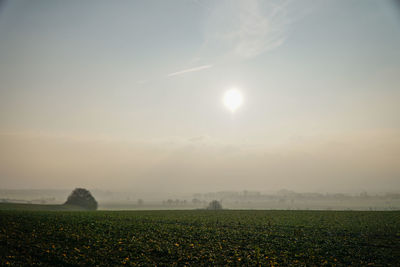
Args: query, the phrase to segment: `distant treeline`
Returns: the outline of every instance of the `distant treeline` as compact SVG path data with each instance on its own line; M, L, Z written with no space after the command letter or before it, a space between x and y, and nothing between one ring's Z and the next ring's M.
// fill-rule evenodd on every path
M290 205L294 205L297 203L309 203L309 204L318 202L321 203L327 202L336 203L357 203L374 202L378 201L389 207L392 200L399 204L400 198L400 193L387 193L371 195L366 192L362 192L358 194L328 193L324 194L320 193L299 193L288 190L281 190L275 193L264 193L256 191L245 191L226 191L194 194L191 199L168 199L161 202L165 206L205 206L212 200L216 199L224 203L238 204L275 203Z
M395 200L400 200L400 193L389 193L377 194L373 195L366 192L362 192L358 194L330 193L322 194L324 193L300 193L288 190L283 189L275 193L264 193L256 191L226 191L206 193L203 194L199 193L193 195L194 199L205 200L220 199L226 201L264 201L279 200L283 201L292 200L351 200L364 199Z

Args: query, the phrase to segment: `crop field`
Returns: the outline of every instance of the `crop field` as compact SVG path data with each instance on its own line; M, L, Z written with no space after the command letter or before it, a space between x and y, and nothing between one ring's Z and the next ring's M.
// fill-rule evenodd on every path
M94 266L99 265L184 266L219 265L284 266L288 265L301 266L344 266L355 265L400 266L400 212L308 211L204 211L200 210L186 211L96 211L92 212L78 211L4 211L0 212L0 262L2 266L39 265L49 266L62 265L79 265Z

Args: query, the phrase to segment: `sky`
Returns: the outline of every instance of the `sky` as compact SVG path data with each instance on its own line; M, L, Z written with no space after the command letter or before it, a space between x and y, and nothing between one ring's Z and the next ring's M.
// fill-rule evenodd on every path
M400 190L400 7L395 1L355 0L310 0L300 1L238 0L100 1L0 1L0 189L44 189L81 187L138 192L210 192L226 190L247 190L270 191L286 189L302 192L391 192ZM222 99L225 91L234 88L243 95L243 105L234 112L224 107Z

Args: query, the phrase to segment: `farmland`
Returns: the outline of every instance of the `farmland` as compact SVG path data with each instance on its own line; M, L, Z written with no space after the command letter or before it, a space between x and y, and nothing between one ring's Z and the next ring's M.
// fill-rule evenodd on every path
M331 266L356 265L400 265L400 212L395 211L381 212L329 211L237 211L233 210L215 211L195 210L187 211L34 211L2 210L0 214L0 265L29 265L38 264L50 266L59 265L160 265L193 265L260 265L264 266L307 265L327 265Z

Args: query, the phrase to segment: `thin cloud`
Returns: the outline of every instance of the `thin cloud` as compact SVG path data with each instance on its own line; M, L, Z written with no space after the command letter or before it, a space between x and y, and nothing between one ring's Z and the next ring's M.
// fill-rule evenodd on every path
M247 59L255 57L265 52L278 47L285 41L285 30L288 23L286 16L286 10L287 2L285 1L278 4L259 0L237 1L226 0L218 2L213 8L209 16L206 24L205 37L206 41L205 46L205 50L217 51L217 54L236 58Z
M213 67L213 65L202 65L204 66L200 66L179 71L178 72L174 72L167 75L167 77L171 77L184 74L186 73L199 71Z

